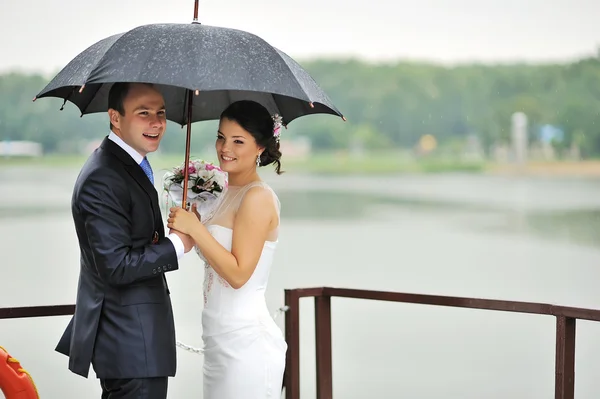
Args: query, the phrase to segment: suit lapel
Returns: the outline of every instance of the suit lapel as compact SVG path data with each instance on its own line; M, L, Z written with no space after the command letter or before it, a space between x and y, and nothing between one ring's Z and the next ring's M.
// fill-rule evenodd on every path
M162 228L161 215L158 200L158 193L143 170L128 153L111 140L107 138L105 138L101 146L105 148L115 155L123 162L125 169L132 178L142 187L149 197L150 200L155 223L156 224L164 236L164 231Z
M145 173L139 165L135 163L130 165L126 165L126 170L136 181L144 190L148 195L150 197L154 215L155 219L160 215L158 200L158 195L156 190Z

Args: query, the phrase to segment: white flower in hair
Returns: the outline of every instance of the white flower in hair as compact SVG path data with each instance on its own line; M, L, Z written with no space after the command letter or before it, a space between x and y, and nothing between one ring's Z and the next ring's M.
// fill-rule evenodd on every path
M273 122L274 120L273 135L278 142L280 137L281 132L282 122L282 118L279 114L275 114L272 116Z

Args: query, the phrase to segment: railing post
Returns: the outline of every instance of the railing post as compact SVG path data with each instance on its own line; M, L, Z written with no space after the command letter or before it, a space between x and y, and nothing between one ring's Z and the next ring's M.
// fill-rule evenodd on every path
M331 297L325 293L315 297L315 317L316 347L317 399L332 399L333 394L332 389L332 346L331 323Z
M289 308L285 314L285 337L288 347L286 355L286 364L284 378L284 384L286 392L286 399L300 399L300 352L299 329L299 296L296 290L285 290L285 305Z
M575 343L576 319L563 316L557 316L556 345L555 382L555 399L574 399L575 356Z

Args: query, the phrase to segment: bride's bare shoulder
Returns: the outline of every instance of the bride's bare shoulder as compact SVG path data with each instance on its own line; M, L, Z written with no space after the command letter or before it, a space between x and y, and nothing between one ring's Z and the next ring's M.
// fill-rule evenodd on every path
M274 200L274 193L272 189L265 183L261 184L258 184L248 188L244 195L242 199L242 206L245 204L251 204L254 206L260 206L266 203L272 203Z

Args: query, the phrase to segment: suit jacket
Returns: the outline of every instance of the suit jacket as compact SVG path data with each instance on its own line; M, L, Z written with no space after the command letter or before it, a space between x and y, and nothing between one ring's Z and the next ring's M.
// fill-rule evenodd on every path
M164 273L178 269L178 261L174 246L164 233L157 192L141 168L126 151L106 137L100 147L92 154L83 167L75 183L71 207L81 253L79 278L75 313L55 350L69 356L69 370L87 378L91 362L98 378L112 379L174 376L176 371L176 346L173 315L169 293Z

